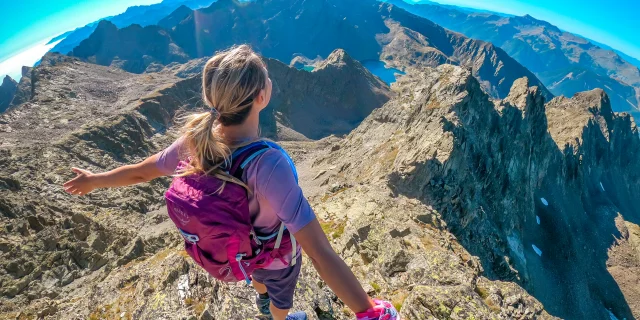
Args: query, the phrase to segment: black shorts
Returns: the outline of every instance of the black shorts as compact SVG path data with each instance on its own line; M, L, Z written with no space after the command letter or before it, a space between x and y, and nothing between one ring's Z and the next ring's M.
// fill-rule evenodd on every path
M251 277L256 281L265 285L271 301L276 308L281 309L288 309L292 308L294 295L297 282L300 274L302 262L302 255L300 254L297 259L296 264L292 267L287 267L283 269L276 270L258 269L254 270Z

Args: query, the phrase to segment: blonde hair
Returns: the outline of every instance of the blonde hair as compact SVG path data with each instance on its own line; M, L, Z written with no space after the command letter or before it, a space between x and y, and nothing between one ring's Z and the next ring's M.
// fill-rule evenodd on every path
M210 110L205 112L192 114L186 117L182 130L183 137L190 156L189 166L180 172L181 176L198 173L213 174L224 164L229 164L231 149L215 131L216 123L226 126L238 125L243 123L249 115L253 105L254 100L266 86L268 78L263 60L247 45L241 45L218 53L209 60L204 67L202 79L203 100Z

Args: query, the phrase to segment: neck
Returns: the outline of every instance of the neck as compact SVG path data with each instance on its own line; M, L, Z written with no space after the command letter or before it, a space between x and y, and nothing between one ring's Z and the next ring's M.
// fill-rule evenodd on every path
M219 132L225 139L230 144L258 138L259 136L259 112L251 112L249 116L243 123L239 125L227 126L221 125L218 129Z

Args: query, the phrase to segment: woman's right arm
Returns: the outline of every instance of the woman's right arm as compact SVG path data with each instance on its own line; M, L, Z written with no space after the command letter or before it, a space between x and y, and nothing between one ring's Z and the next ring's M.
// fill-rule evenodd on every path
M314 220L295 233L295 237L309 257L320 276L334 292L350 309L356 313L364 312L372 308L374 304L365 291L356 277L351 270L342 259L333 249L328 240L317 219Z
M89 171L77 168L71 168L77 175L75 178L63 184L63 186L66 192L76 195L84 195L98 188L121 187L149 181L159 177L167 175L166 171L159 168L157 164L159 155L156 154L139 163L135 164L122 166L107 172L94 174Z

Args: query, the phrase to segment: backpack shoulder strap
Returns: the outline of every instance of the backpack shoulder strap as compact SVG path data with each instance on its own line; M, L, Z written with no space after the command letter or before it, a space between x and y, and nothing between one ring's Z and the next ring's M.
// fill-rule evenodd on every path
M240 148L233 152L231 159L231 167L229 171L229 174L241 181L244 171L244 169L249 162L254 159L261 154L267 151L271 147L263 141L261 140L249 144Z
M270 149L277 149L284 155L291 168L297 183L298 179L298 174L292 159L283 148L276 143L269 140L260 140L242 147L233 152L231 159L232 162L229 174L242 181L242 177L245 167L253 160L257 157Z

